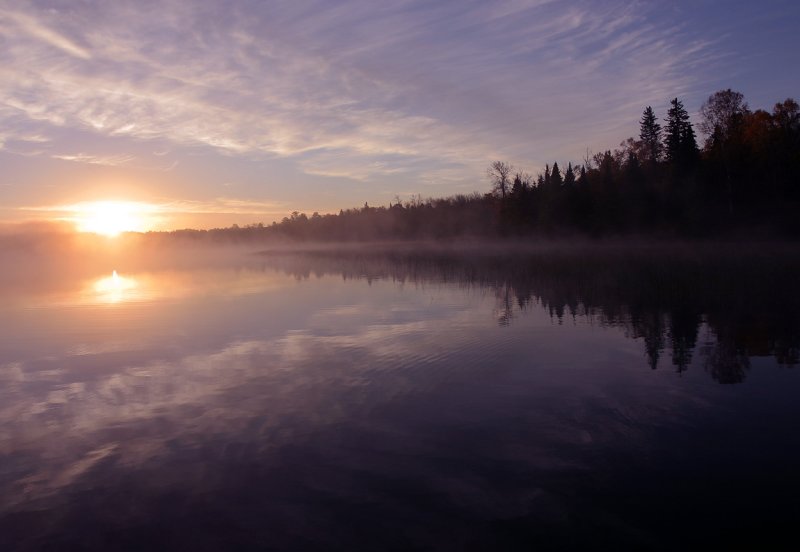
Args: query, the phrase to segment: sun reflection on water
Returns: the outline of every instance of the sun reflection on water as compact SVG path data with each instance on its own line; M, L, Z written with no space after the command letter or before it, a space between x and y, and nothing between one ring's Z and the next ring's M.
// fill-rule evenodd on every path
M294 278L251 270L224 270L203 268L190 270L172 270L129 272L115 270L84 279L69 279L68 274L63 281L53 280L63 285L61 289L41 292L37 295L21 295L13 299L28 308L81 307L98 306L157 305L166 302L184 301L195 296L229 296L259 294L276 288L297 285ZM0 294L0 307L4 298Z
M129 300L138 287L137 281L130 277L126 277L120 276L115 269L111 276L101 278L95 281L94 288L98 301L106 303L118 303L125 300Z

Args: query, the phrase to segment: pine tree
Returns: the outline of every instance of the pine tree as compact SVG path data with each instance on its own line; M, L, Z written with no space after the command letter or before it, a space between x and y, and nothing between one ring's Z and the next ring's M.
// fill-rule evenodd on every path
M668 111L666 127L666 133L664 139L664 147L666 155L668 161L675 162L679 157L681 138L681 120L680 113L683 107L680 101L676 98L670 102L672 107Z
M572 187L575 183L575 178L574 169L569 161L564 177L564 183L565 187Z
M647 106L643 113L640 123L640 139L643 145L643 151L648 162L658 162L661 157L662 148L661 139L662 130L652 109L651 106Z
M687 162L693 161L696 157L698 153L698 146L696 140L696 135L692 124L688 119L688 115L687 113L686 120L681 132L681 155L683 160Z
M511 191L512 196L517 197L522 193L523 189L523 181L520 173L517 173L514 178L514 179Z
M556 161L553 166L550 178L552 186L556 188L560 188L563 184L563 179L559 167Z
M671 107L668 112L666 131L664 142L667 160L673 163L684 165L689 163L694 159L697 154L697 149L696 136L688 113L681 102L676 98L671 101Z

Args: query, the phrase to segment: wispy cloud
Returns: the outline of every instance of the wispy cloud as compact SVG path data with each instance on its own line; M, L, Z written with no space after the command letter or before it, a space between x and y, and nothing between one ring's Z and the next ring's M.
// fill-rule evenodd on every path
M265 213L281 212L285 211L285 204L278 202L270 202L220 197L210 201L184 200L173 201L157 204L160 211L171 213L214 214L246 214L257 215Z
M56 154L52 155L53 158L62 160L97 165L114 166L127 165L136 158L134 156L126 155L119 155L101 156L82 153L75 154Z
M91 57L88 50L66 36L58 32L46 24L38 17L15 11L6 11L0 15L0 24L4 27L15 27L23 33L28 35L32 38L36 39L49 46L57 49L71 56L83 59L88 59Z
M159 140L154 156L200 146L228 156L289 160L307 176L347 178L365 183L403 175L414 183L442 170L461 183L474 181L489 159L505 158L534 170L546 160L580 157L585 147L612 146L634 128L643 105L664 105L672 96L705 94L727 53L715 35L692 27L681 10L646 1L523 1L395 2L382 4L361 0L333 4L323 1L221 5L210 0L192 3L173 0L145 7L139 2L89 3L39 9L32 4L7 3L0 16L5 42L0 57L0 122L15 120L13 128L30 133L32 127L45 138L52 129L75 129L122 142ZM133 162L125 151L110 155L81 148L82 153L56 157L86 163L122 165Z
M149 214L234 214L257 215L285 211L286 205L280 202L270 202L223 197L210 200L166 200L151 202L125 202L133 211ZM63 204L19 207L18 210L23 211L69 215L85 213L94 209L94 201Z
M51 158L66 161L90 165L96 165L112 167L122 167L133 168L148 171L154 171L167 172L173 170L178 166L179 162L175 160L166 163L160 160L155 163L145 163L138 159L135 155L125 154L114 154L110 155L94 154L80 152L75 154L65 153L57 153L51 154Z

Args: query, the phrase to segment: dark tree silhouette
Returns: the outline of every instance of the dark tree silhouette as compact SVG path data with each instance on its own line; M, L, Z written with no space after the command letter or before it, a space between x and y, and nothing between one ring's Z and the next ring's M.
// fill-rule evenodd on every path
M684 167L693 161L697 153L696 135L688 113L679 99L675 98L670 103L671 107L668 112L666 131L664 142L667 160L674 164Z
M784 132L791 133L797 133L800 129L800 107L794 99L790 98L781 103L776 103L773 110L773 119L776 127Z
M575 178L574 169L570 161L564 175L564 187L571 188L575 183Z
M642 144L642 151L644 155L644 160L653 163L660 161L662 149L662 130L652 109L651 106L647 106L643 113L640 123L640 140Z
M700 128L707 135L706 148L707 152L722 165L725 176L725 195L727 202L729 216L734 214L734 180L733 175L735 158L741 158L742 153L742 133L747 119L750 115L749 108L741 93L727 89L712 94L701 108L701 119Z
M512 164L502 161L494 161L487 170L487 175L492 183L493 191L498 192L504 200L505 198L511 183L511 175L514 170Z
M552 170L550 177L551 185L555 188L560 188L563 184L563 179L557 162L554 162Z
M735 134L740 133L746 118L751 113L742 93L729 89L720 91L711 95L701 108L701 118L700 129L712 142L712 148L714 142L725 142L733 138Z

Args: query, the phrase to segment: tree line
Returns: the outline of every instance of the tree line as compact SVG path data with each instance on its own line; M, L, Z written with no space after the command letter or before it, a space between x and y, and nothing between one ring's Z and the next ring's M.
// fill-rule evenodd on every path
M798 235L796 215L799 204L798 167L800 160L800 108L792 98L776 104L770 112L759 109L752 112L741 93L728 89L713 93L700 109L700 129L707 137L702 148L698 145L696 133L688 112L678 98L671 100L663 128L651 106L646 107L639 122L639 137L626 139L617 149L587 156L579 166L568 163L564 170L555 162L534 179L505 162L495 161L488 170L494 196L500 199L502 213L500 218L510 232L573 232L591 234L663 233L668 234L708 235L739 229L756 230L773 234Z
M487 170L491 192L431 199L416 196L405 202L398 199L387 206L355 208L325 215L295 212L270 226L261 224L208 231L182 231L184 235L207 235L224 240L244 241L272 238L333 241L356 240L439 239L465 237L561 236L566 235L621 235L710 236L738 232L757 233L773 236L800 236L797 214L800 203L800 108L793 98L775 104L771 110L751 110L741 93L728 89L713 93L701 107L699 128L706 138L701 147L690 115L679 98L673 98L662 124L651 106L645 108L639 121L639 136L626 139L615 149L585 156L581 163L549 164L534 177L504 161L494 161Z

